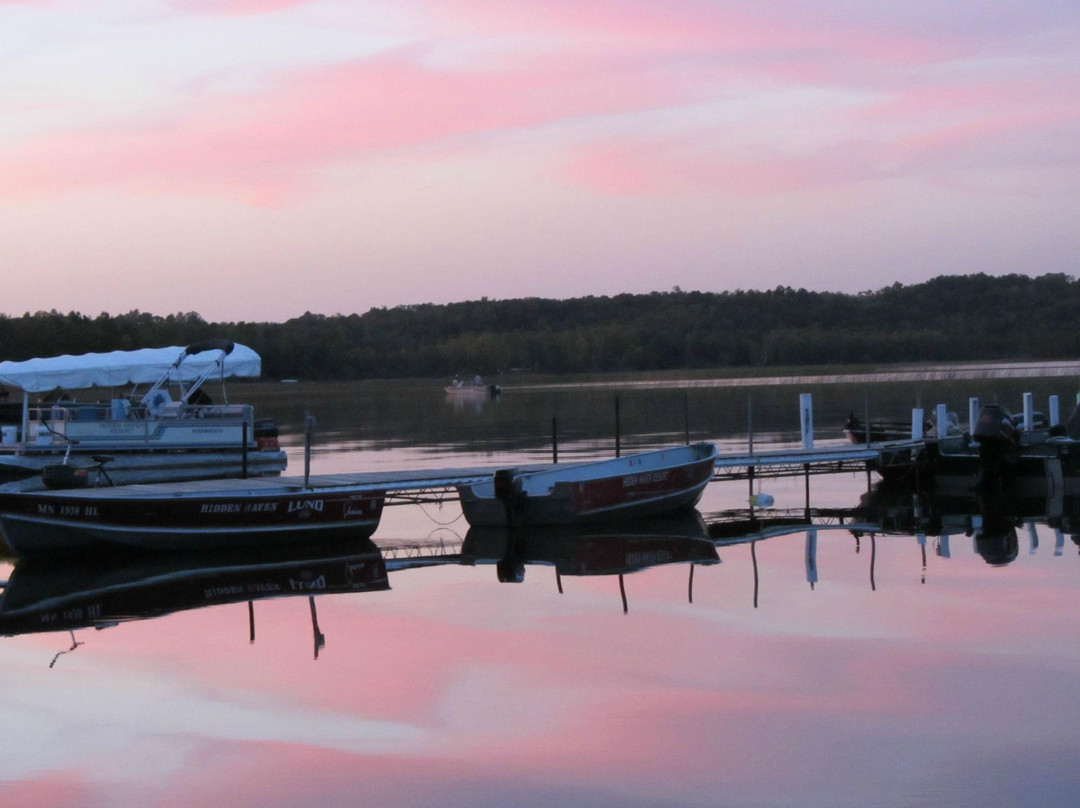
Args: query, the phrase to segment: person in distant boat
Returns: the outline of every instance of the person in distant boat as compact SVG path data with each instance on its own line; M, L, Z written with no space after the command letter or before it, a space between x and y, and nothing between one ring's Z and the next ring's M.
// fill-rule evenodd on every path
M475 385L480 386L484 383L483 382L482 378L478 373L473 380Z

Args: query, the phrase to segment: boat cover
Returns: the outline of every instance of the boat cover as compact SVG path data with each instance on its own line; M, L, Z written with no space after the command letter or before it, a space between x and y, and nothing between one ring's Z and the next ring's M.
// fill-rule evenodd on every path
M96 386L115 387L130 384L153 384L170 371L187 348L172 346L160 348L38 358L18 362L10 361L0 362L0 383L32 393L45 392L59 388L75 390ZM258 377L261 371L261 360L258 354L248 347L235 342L232 352L224 357L223 376ZM172 370L172 381L194 381L213 367L222 352L210 350L186 356L178 370Z

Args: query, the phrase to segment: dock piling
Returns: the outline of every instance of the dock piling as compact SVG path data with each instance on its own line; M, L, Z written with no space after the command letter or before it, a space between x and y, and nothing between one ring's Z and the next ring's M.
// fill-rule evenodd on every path
M800 421L802 437L802 445L803 449L813 449L813 418L812 395L808 393L800 394Z

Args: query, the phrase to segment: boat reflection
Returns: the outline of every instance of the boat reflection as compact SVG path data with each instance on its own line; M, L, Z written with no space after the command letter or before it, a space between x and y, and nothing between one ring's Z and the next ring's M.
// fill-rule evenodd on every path
M524 581L527 564L554 567L558 592L563 593L563 576L618 576L624 612L628 611L624 576L651 567L669 564L690 564L689 600L693 599L693 572L695 565L712 565L720 562L715 545L708 537L706 526L698 513L694 511L680 518L641 520L631 526L541 527L513 530L502 528L471 528L466 535L461 551L462 564L494 564L499 582L518 583Z
M269 548L258 551L162 555L129 557L27 559L16 564L0 598L0 636L93 628L102 629L124 622L157 617L186 610L247 601L249 605L249 642L255 639L254 601L270 598L308 596L316 656L326 641L318 626L314 595L389 590L386 567L379 549L369 540L301 548ZM72 651L79 645L72 632Z

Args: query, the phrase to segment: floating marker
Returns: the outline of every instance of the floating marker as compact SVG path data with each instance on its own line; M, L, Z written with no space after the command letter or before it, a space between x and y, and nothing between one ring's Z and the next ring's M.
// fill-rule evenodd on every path
M761 493L750 496L749 502L752 507L771 508L774 504L774 498L772 495L765 493Z

